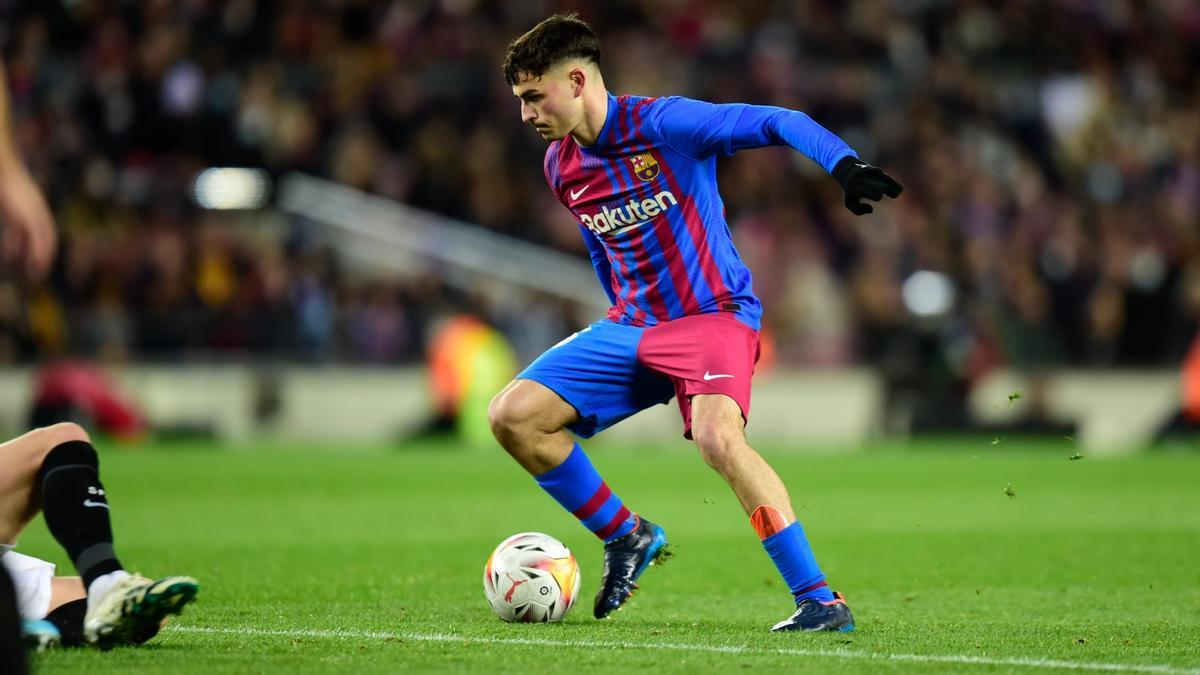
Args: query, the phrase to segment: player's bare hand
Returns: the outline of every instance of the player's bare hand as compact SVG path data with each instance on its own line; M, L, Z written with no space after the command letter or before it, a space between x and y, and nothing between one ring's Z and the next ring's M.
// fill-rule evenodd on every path
M0 254L5 265L19 265L23 273L32 279L41 279L49 269L57 247L57 235L52 215L40 190L24 166L13 162L10 167L0 171Z

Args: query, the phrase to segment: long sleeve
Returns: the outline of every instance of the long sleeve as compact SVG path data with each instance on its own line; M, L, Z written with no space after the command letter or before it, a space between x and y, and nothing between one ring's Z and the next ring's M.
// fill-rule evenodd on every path
M646 120L649 129L659 135L672 149L695 159L720 153L728 155L740 150L769 146L788 146L802 153L819 164L829 173L844 156L857 156L855 152L840 138L817 123L804 113L779 107L742 104L716 104L679 97L668 97L654 102Z
M582 225L580 225L581 234L588 249L591 260L601 285L612 304L616 305L616 295L612 285L612 274L611 265L603 245L598 239L595 234Z

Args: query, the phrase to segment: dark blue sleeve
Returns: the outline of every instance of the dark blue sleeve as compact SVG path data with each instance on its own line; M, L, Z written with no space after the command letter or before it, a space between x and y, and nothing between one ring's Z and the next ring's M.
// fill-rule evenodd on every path
M612 274L611 265L604 247L595 234L580 224L581 231L597 276L611 303L616 305L616 296L612 286Z
M842 157L857 155L845 142L803 113L779 107L742 104L717 104L679 97L669 97L655 100L646 119L647 130L657 135L674 150L695 159L699 159L719 153L729 155L739 150L769 146L789 146L809 157L830 172Z

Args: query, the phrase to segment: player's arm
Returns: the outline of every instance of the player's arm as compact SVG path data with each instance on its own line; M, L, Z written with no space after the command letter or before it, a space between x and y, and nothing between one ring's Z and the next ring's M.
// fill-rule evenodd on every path
M41 192L21 160L12 138L7 79L4 64L0 60L0 256L6 262L16 259L23 262L29 275L35 278L45 274L56 249L56 234L52 217Z
M611 303L616 305L616 296L612 284L612 274L611 265L604 247L595 234L581 224L580 229L591 260L601 285L605 291Z
M669 97L655 102L647 118L648 125L674 150L696 159L720 153L728 155L740 150L771 146L791 147L818 163L838 181L846 194L845 205L857 215L871 213L872 207L859 201L864 198L878 201L884 195L895 198L902 190L901 185L881 170L857 159L856 153L844 141L802 112L779 107L744 104L716 104L678 97Z

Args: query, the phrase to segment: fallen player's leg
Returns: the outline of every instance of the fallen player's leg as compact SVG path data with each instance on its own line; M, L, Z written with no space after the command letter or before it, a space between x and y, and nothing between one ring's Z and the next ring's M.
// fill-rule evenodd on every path
M76 424L64 423L34 430L0 446L0 542L12 543L41 507L50 533L63 546L81 577L74 581L53 581L53 565L24 556L13 559L13 564L29 563L24 589L29 604L22 617L35 622L70 604L86 608L81 628L85 641L106 648L120 644L137 644L154 636L167 616L179 613L197 594L198 584L192 577L174 576L155 580L125 571L115 553L107 494L99 478L99 458L86 432Z

